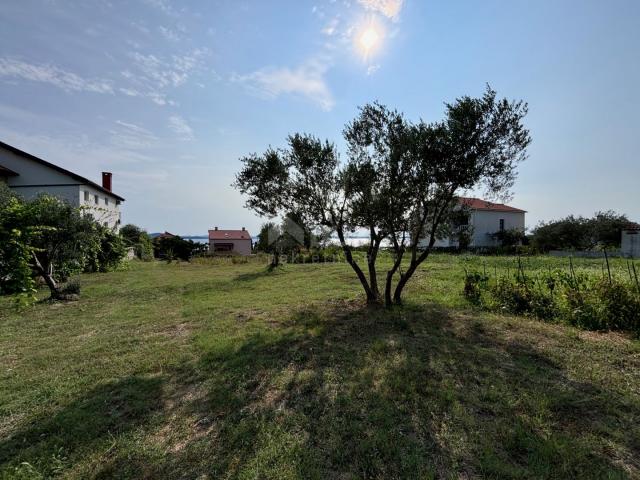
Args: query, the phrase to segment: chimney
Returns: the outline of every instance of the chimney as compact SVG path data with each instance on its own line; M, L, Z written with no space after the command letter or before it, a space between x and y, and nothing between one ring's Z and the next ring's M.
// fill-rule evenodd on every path
M214 228L215 231L218 231L218 227L216 225Z
M102 187L110 192L112 191L112 173L110 172L102 172Z
M245 231L245 227L242 227L242 231Z

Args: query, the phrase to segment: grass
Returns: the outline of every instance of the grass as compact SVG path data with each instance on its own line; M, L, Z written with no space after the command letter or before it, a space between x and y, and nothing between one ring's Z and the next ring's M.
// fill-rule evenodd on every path
M42 303L18 314L7 299L0 299L0 478L332 478L640 478L640 342L623 334L587 332L525 318L496 315L472 309L461 295L464 265L482 268L483 258L436 255L424 265L406 291L406 306L389 311L364 308L358 284L347 265L289 265L268 274L264 264L199 263L195 264L134 263L125 271L83 276L82 300L70 303ZM566 259L536 258L532 269L567 263ZM600 261L580 259L578 267L600 272ZM514 262L510 259L490 259L485 262Z

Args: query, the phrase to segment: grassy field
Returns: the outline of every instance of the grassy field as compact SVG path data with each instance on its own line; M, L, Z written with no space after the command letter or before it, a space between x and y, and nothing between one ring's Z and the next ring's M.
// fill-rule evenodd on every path
M72 303L43 303L16 313L8 299L0 299L0 478L278 478L599 478L640 478L640 342L624 334L588 332L530 319L492 314L472 309L462 297L463 269L513 265L513 259L486 259L436 255L423 266L406 291L406 306L389 311L364 308L358 283L347 265L290 265L268 274L264 264L195 264L133 263L126 271L82 276L82 299ZM565 265L566 259L529 260L529 269ZM578 267L601 273L601 260L578 260ZM614 266L624 272L622 261L614 260Z

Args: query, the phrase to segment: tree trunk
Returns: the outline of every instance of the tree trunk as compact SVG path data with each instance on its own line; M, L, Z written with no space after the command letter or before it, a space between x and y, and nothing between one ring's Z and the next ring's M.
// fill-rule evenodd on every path
M379 251L381 240L372 230L371 235L371 241L367 257L367 263L369 275L369 281L370 289L373 295L379 300L380 296L378 285L376 266L377 255Z
M435 241L433 235L426 250L416 258L415 251L412 254L412 259L406 272L400 276L400 280L396 286L393 299L394 303L398 305L402 304L401 294L404 288L409 280L415 272L417 268L428 256ZM417 243L413 248L417 250Z
M34 265L36 270L43 278L50 290L51 298L55 299L59 297L59 288L54 278L53 279L51 264L48 268L44 268L37 256L35 252L33 253Z
M411 261L409 267L405 273L400 276L400 280L396 286L393 298L393 302L398 305L402 304L402 292L407 283L415 272L417 268L428 256L436 241L435 232L438 230L445 207L450 202L457 187L453 186L449 195L443 205L438 208L434 217L432 225L429 243L423 252L418 256L419 235L423 228L425 221L421 222L420 228L415 233L411 246Z
M404 252L400 250L396 250L396 258L392 267L386 274L385 295L385 307L390 308L392 305L392 298L391 294L392 286L392 281L393 277L401 264Z
M342 229L343 228L336 228L338 235L346 260L355 272L365 292L367 300L367 304L374 304L379 303L379 294L375 293L371 290L370 286L364 273L357 263L353 258L350 247L346 243Z
M278 267L279 265L279 254L276 250L273 254L269 268L269 269L273 269Z

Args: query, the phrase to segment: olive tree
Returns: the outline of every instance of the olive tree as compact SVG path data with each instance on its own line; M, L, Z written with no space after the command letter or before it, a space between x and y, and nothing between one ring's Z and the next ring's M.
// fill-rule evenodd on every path
M104 236L101 227L90 215L55 197L43 195L29 201L24 201L18 198L11 198L0 212L0 276L4 293L16 293L32 291L34 285L33 274L42 277L50 290L52 299L61 297L60 281L64 281L73 273L81 272L89 263L90 259L102 254L101 243Z
M262 155L253 154L241 159L243 167L236 177L235 185L247 198L246 206L263 215L272 216L294 209L308 225L329 227L336 232L347 261L362 284L368 303L401 304L403 288L431 252L437 238L446 232L459 192L483 187L492 196L505 195L514 182L517 164L525 158L530 136L522 121L527 112L526 104L496 99L496 92L489 88L481 98L462 97L445 106L445 119L439 122L409 122L399 113L377 103L366 105L355 119L345 126L344 135L347 145L347 160L341 163L334 145L310 135L294 134L289 137L287 149L269 149ZM364 268L359 264L346 240L347 233L366 229L370 240ZM380 292L377 268L378 253L385 238L390 242L394 259L384 278L384 297Z

